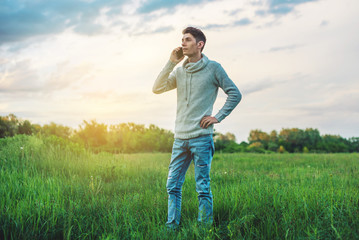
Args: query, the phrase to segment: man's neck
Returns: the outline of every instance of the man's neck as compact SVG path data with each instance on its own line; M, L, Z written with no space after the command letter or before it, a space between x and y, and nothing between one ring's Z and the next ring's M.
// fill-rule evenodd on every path
M201 51L200 53L193 56L188 56L188 62L194 63L198 61L202 58L202 56Z

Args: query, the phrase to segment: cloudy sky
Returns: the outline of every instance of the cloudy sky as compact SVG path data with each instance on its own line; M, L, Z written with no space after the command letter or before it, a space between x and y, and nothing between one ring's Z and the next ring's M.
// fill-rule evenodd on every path
M0 9L0 116L12 113L23 119L28 119L33 123L45 124L51 121L76 128L84 120L95 119L99 122L110 124L129 122L147 125L151 123L173 131L176 108L176 92L172 91L159 95L152 94L153 82L167 61L171 50L181 44L181 30L189 25L201 28L208 37L204 53L211 59L220 63L244 95L242 101L229 117L215 127L218 132L234 132L238 141L247 140L250 129L260 129L267 132L289 127L316 128L323 134L338 134L344 137L359 136L359 13L359 0L211 0L85 0L81 1L67 0L2 0ZM225 102L226 96L221 89L214 110L214 115Z

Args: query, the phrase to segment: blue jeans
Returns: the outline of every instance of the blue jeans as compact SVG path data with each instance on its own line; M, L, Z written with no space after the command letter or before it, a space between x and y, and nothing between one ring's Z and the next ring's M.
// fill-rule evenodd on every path
M193 160L195 168L195 172L196 190L198 194L199 206L198 221L202 223L213 223L213 202L212 193L210 189L210 175L211 163L214 152L214 144L212 135L205 135L196 138L188 139L175 139L173 146L171 160L169 167L169 172L167 181L168 203L168 216L167 227L175 228L180 224L181 210L182 188L185 179L185 175L192 160Z

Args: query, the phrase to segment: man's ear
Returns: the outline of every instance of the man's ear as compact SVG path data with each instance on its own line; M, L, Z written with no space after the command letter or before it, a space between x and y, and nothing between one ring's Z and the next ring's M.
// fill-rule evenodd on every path
M197 44L197 47L201 49L203 48L204 44L204 42L203 41L199 41Z

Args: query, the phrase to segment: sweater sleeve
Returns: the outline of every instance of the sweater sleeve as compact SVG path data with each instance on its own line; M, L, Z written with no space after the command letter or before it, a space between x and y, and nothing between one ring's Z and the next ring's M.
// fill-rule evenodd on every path
M214 117L220 122L229 115L242 99L242 95L232 80L230 79L221 65L218 65L218 66L215 73L216 79L218 83L218 86L223 89L223 91L227 94L227 98L225 103L224 105Z
M176 78L174 73L171 74L171 73L176 65L176 64L170 61L169 60L158 76L153 86L153 87L152 91L156 94L159 94L173 89L177 87L176 82Z

